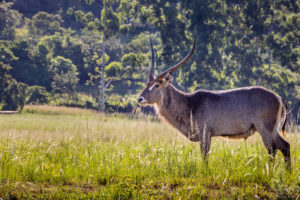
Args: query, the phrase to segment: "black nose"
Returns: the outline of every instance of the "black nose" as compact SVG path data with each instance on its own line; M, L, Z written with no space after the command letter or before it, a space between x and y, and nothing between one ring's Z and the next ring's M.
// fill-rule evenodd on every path
M139 97L138 99L138 103L142 102L144 98L143 97Z

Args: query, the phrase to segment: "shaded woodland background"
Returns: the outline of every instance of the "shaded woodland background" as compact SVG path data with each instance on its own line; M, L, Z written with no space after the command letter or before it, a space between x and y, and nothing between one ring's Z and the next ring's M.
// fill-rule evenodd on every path
M300 104L300 2L295 0L188 0L171 1L167 0L115 0L111 1L99 0L14 0L0 2L0 110L21 110L25 104L45 104L71 106L95 109L100 110L101 96L107 112L131 112L136 109L136 97L143 88L147 79L150 59L149 37L153 38L157 60L155 70L159 73L177 62L187 54L192 45L193 36L197 37L197 48L190 62L176 72L174 84L179 88L187 92L199 89L229 89L243 86L258 85L266 87L280 94L288 103L292 113L296 118ZM103 81L101 85L101 75L104 70ZM104 95L100 92L103 87Z

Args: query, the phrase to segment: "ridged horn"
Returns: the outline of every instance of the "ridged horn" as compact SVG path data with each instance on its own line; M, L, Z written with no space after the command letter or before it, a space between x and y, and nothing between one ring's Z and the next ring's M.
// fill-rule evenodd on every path
M196 45L196 36L194 39L193 46L191 50L186 57L179 62L175 65L171 67L159 75L156 79L157 80L161 81L167 73L171 73L175 71L186 63L191 57L194 52Z

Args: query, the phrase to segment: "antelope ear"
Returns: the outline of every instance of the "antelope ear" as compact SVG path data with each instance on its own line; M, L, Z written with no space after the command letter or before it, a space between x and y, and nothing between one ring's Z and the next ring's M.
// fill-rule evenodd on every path
M165 86L167 86L173 82L173 76L171 72L170 72L166 73L166 74L163 79L162 81Z

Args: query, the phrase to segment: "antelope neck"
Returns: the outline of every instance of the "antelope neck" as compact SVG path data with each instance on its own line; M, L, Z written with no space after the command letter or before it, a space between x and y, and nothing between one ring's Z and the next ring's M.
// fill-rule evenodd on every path
M181 132L186 136L190 136L193 131L191 128L190 110L188 104L188 95L182 92L177 89L172 85L169 85L163 92L163 96L161 102L157 103L156 109L158 114L169 123Z

